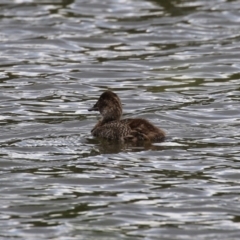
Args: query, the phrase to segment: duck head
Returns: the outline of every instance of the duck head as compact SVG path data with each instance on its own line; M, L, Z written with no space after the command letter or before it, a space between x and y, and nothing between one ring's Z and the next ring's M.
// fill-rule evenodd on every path
M122 107L121 102L119 98L116 94L111 91L108 90L101 94L101 95L98 100L94 105L92 108L88 109L88 111L99 111L103 117L103 121L105 122L117 120L120 120L122 113Z

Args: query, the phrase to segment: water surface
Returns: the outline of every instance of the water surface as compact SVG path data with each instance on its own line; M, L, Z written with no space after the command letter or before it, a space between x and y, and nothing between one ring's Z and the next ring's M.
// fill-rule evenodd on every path
M240 134L239 130L240 120L239 102L240 98L240 53L239 49L240 29L240 1L214 0L174 0L136 1L114 0L92 1L77 0L67 1L17 0L0 2L0 85L1 163L0 184L0 239L7 239L150 239L238 239L240 235L240 186ZM167 132L167 142L135 147L128 144L115 144L94 139L90 134L91 129L99 118L99 114L86 111L106 88L115 91L121 99L124 107L124 117L145 117Z

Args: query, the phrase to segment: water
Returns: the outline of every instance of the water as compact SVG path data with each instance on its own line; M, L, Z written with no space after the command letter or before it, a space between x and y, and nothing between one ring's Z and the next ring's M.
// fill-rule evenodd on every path
M134 239L239 239L240 233L240 186L240 133L239 129L240 119L239 103L240 97L240 50L239 46L240 32L240 1L214 0L144 1L106 0L100 1L17 0L13 1L1 1L0 8L1 21L0 28L0 85L1 163L0 180L0 239ZM87 110L105 89L111 89L119 95L123 103L125 117L145 117L167 132L167 142L137 147L103 142L93 138L89 133L99 116Z

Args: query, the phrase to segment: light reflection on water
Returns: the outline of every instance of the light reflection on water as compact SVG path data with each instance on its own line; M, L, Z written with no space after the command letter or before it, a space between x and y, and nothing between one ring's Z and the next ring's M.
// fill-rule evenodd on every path
M240 118L239 109L240 83L239 76L239 1L177 1L81 1L36 1L25 1L1 2L0 47L0 75L1 173L0 239L20 238L27 239L39 238L44 239L113 239L162 239L238 239L240 234L239 223L239 150L240 140L238 127ZM89 134L99 115L86 111L105 89L111 89L119 95L123 103L125 117L141 117L149 119L168 133L166 142L140 146L128 144L117 144L96 140Z

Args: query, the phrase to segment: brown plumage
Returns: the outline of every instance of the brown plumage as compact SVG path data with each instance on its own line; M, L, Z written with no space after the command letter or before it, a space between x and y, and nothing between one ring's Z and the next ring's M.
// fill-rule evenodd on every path
M118 96L114 93L108 90L103 93L102 94L96 103L93 107L88 110L91 111L99 111L103 117L95 126L91 131L92 135L98 137L104 138L112 140L129 141L133 142L146 141L163 141L165 137L165 133L160 129L148 121L144 119L138 118L133 119L131 118L121 120L122 111L122 107L121 102Z

